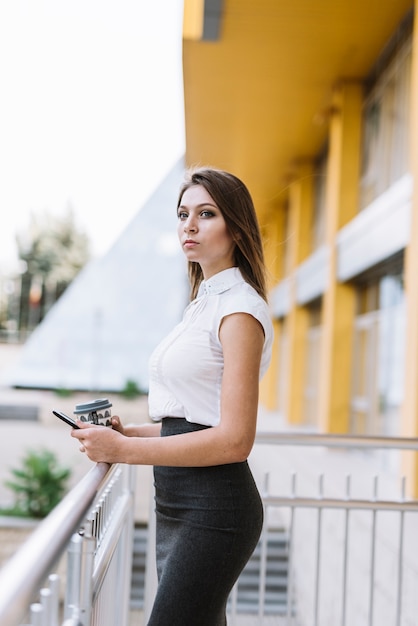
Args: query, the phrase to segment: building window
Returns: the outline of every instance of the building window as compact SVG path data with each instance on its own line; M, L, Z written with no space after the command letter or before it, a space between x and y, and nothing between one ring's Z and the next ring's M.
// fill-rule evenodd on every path
M374 81L365 102L363 123L362 169L360 187L360 210L364 209L376 198L408 171L409 167L409 134L411 66L412 48L410 37L397 52L390 62Z
M319 395L320 354L321 334L322 329L321 324L321 300L317 300L308 306L309 322L306 338L305 384L304 385L304 408L303 413L304 423L313 426L317 426L319 421L318 407Z
M288 396L289 371L288 373L289 365L289 341L287 324L285 318L281 318L279 321L278 340L278 377L277 381L278 397L278 410L282 416L286 417Z
M402 275L384 275L373 282L359 286L357 294L357 314L355 319L352 370L351 429L355 434L365 434L395 436L399 434L400 408L403 398L405 334L405 322L404 293Z

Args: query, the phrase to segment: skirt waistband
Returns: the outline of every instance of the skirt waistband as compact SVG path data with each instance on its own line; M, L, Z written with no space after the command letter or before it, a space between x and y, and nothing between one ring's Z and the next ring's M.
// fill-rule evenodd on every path
M199 424L194 422L188 422L185 418L179 417L166 417L162 419L161 436L168 436L190 432L192 432L206 429L211 427L211 426Z

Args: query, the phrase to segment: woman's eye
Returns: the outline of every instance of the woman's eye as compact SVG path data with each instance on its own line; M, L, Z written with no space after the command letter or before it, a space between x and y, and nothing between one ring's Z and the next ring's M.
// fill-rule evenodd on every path
M183 211L180 211L178 214L178 219L183 220L187 219L187 213Z
M205 218L212 217L213 217L214 213L212 211L208 210L204 210L203 212L202 210L201 216Z

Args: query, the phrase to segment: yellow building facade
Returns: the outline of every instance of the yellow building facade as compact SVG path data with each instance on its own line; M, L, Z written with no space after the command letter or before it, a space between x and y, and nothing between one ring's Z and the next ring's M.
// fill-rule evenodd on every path
M322 432L418 437L418 26L414 22L418 0L382 0L378 2L319 0L313 4L304 0L185 0L183 56L187 165L207 164L230 170L245 180L254 198L263 233L270 278L270 303L276 332L272 364L262 386L262 401L268 408L280 412L292 426L307 425ZM405 454L405 468L414 488L418 492L418 455Z

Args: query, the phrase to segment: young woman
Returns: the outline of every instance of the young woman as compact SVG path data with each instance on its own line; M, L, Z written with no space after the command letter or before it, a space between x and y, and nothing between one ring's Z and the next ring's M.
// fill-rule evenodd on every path
M270 361L273 331L266 299L265 271L261 238L252 199L245 185L231 173L203 167L190 172L180 191L178 206L178 236L189 265L191 299L182 321L155 350L150 360L149 409L153 423L124 427L117 416L112 419L113 429L90 426L84 423L71 434L80 441L80 449L92 460L112 463L149 464L154 466L157 531L157 567L159 583L155 602L148 626L225 626L228 595L258 542L263 520L262 503L247 462L255 438L259 382Z

